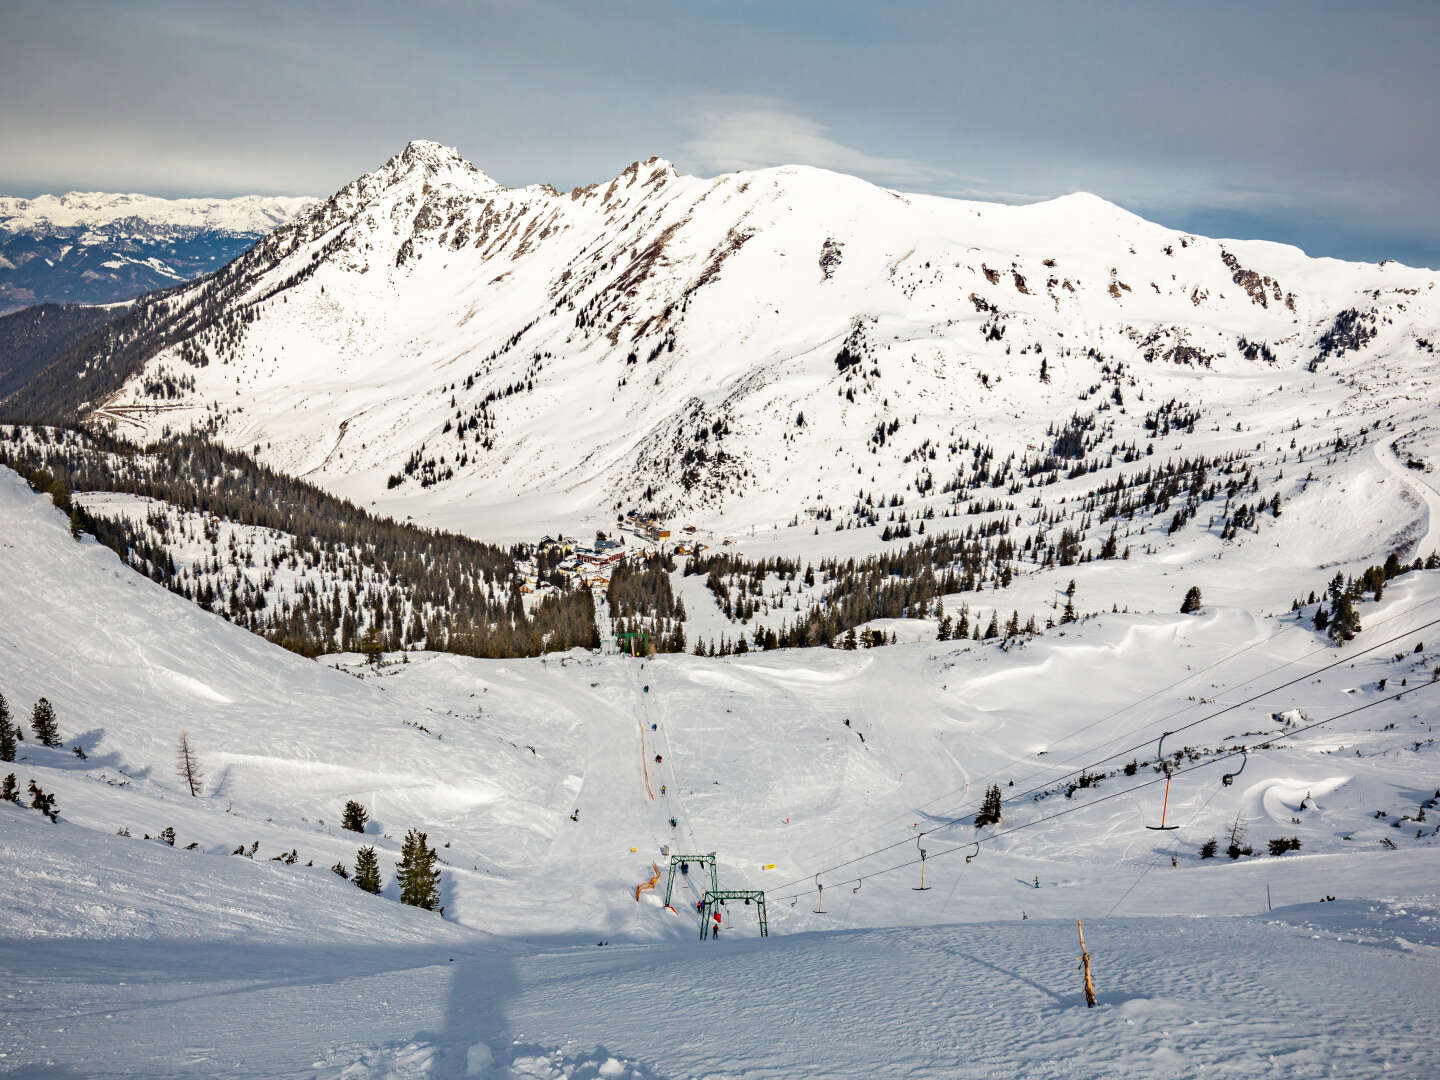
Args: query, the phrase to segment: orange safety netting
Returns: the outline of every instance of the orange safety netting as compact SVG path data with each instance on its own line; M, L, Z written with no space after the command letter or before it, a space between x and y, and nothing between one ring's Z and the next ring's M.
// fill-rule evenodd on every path
M654 889L661 875L661 871L657 864L652 862L653 876L646 882L639 884L635 887L635 898L638 903L641 892Z

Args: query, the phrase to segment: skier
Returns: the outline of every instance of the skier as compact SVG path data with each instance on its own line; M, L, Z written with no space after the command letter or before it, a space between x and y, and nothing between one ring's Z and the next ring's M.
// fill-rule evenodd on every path
M578 822L579 811L577 807L570 817L571 821Z
M643 692L648 694L649 689L648 684L643 687Z
M688 875L688 862L683 862L680 864L680 868L682 875Z
M670 825L673 829L678 827L678 822L676 818L672 816L670 820Z
M667 788L665 784L662 784L661 791L660 793L663 797L666 793Z
M1038 889L1040 888L1040 884L1038 880L1038 873L1034 878L1034 888Z
M662 755L656 754L655 761L657 765L662 763L663 760Z

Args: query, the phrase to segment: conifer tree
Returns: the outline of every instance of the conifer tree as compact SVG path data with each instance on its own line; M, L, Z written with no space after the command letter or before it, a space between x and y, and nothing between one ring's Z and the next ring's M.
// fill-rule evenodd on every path
M1001 794L998 785L991 785L987 790L980 810L975 817L975 825L977 829L989 825L997 824L1001 821L1002 813L1002 807Z
M3 784L0 784L0 799L20 805L18 782L15 773L10 773L4 779Z
M365 846L358 849L353 880L355 885L364 891L378 895L381 891L381 883L379 865L373 846Z
M187 733L182 730L177 751L177 774L186 782L189 793L193 797L199 796L201 789L202 775L197 756L189 742Z
M378 666L383 658L384 644L376 626L372 625L364 632L360 642L359 650L366 658L368 663L374 666Z
M1203 601L1201 591L1198 586L1191 586L1184 597L1179 612L1183 614L1190 614L1200 610L1203 605Z
M60 743L58 731L58 725L53 707L46 698L42 697L36 703L32 712L31 728L35 736L45 747L58 747Z
M433 911L438 902L440 874L436 850L427 846L427 834L410 829L403 844L401 859L396 868L396 883L399 888L401 902Z
M369 816L363 805L354 800L346 801L342 814L342 827L352 832L363 833Z
M0 761L14 762L16 753L16 729L11 720L10 710L3 694L0 694Z

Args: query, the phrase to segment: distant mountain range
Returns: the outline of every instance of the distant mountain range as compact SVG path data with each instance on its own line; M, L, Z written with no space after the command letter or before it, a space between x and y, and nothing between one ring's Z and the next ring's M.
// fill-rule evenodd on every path
M187 281L225 265L266 233L308 209L316 200L307 198L250 196L228 199L164 199L146 195L72 192L61 196L44 195L33 198L0 197L0 314L26 306L50 302L107 304Z

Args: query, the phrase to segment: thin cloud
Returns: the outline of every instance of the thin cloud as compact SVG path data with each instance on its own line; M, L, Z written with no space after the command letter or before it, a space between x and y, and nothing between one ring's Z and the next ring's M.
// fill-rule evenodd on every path
M949 181L972 180L912 158L876 156L843 144L830 137L825 125L770 103L746 100L707 103L693 122L694 137L681 144L689 168L709 174L801 163L846 173L889 184L929 187Z

